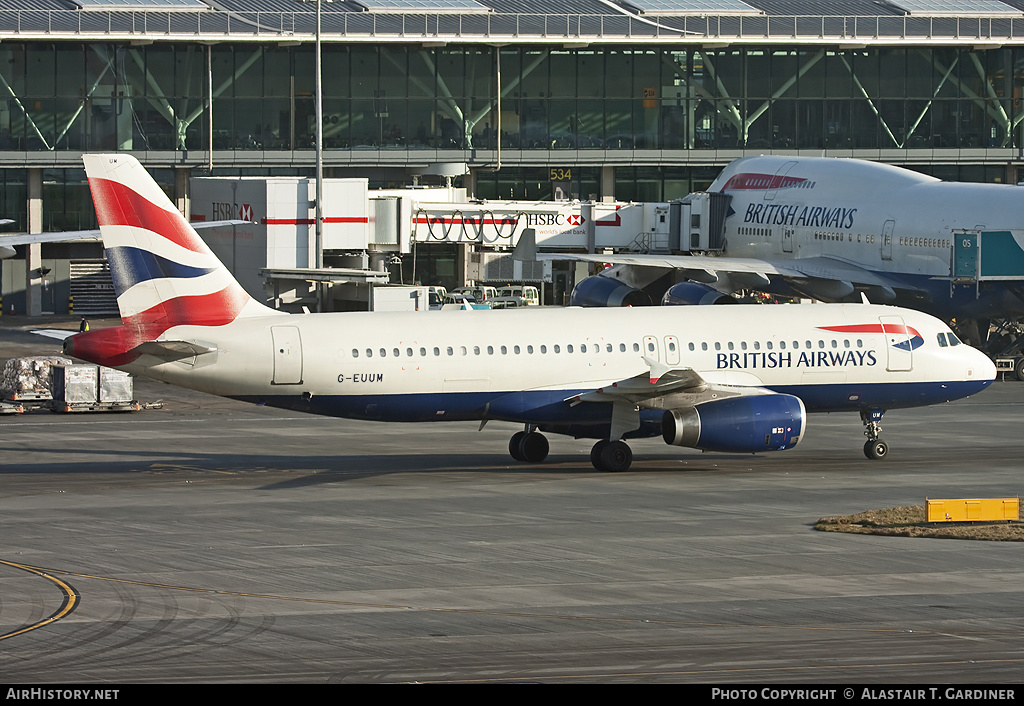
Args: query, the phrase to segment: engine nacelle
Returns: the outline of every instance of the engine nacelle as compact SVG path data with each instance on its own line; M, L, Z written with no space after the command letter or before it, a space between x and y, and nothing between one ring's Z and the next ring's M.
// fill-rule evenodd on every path
M652 304L650 297L644 292L629 286L613 278L599 275L594 275L585 278L576 284L570 296L570 306L595 307L647 306Z
M735 397L703 403L694 407L665 411L662 420L662 435L667 444L711 451L749 453L780 450L794 447L801 439L806 417L804 405L798 397L785 394L765 394Z
M661 300L661 305L694 305L733 304L738 303L736 299L728 294L724 294L702 283L686 281L674 285L667 290Z

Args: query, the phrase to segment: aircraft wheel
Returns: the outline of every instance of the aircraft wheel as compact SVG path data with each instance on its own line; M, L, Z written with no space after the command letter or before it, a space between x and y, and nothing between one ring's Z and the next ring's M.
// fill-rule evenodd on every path
M611 472L622 472L628 470L632 462L632 453L630 447L625 443L619 440L606 442L598 454L599 465L595 465L599 470Z
M604 470L601 466L601 454L603 450L610 442L607 440L598 440L592 448L590 455L590 459L593 466L598 470Z
M527 460L522 454L522 441L527 434L525 431L520 431L512 436L509 443L509 452L513 459L522 462Z
M520 441L519 448L519 453L523 460L530 463L538 463L544 461L549 452L549 442L543 434L536 432L531 432L524 435Z
M873 460L882 460L888 455L888 448L887 443L879 439L867 441L864 446L864 453L867 458Z

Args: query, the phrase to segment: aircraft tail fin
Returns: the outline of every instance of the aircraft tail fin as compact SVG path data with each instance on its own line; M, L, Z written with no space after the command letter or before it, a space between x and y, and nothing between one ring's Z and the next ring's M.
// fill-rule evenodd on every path
M121 317L125 325L150 328L154 325L161 329L183 324L219 326L241 317L271 315L277 312L262 305L247 294L135 158L125 154L86 154L83 158L108 261L110 266Z

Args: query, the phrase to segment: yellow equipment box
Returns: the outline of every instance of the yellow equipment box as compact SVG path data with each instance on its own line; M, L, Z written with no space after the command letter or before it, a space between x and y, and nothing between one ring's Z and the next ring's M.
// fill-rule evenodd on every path
M927 522L991 521L1019 520L1019 498L986 498L984 499L952 499L926 500L927 506Z

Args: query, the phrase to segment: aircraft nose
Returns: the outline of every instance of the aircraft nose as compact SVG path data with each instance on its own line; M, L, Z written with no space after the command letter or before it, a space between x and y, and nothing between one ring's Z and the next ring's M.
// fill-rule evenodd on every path
M972 355L968 362L967 377L970 379L990 381L995 379L997 372L994 362L986 355L979 350L971 348Z

